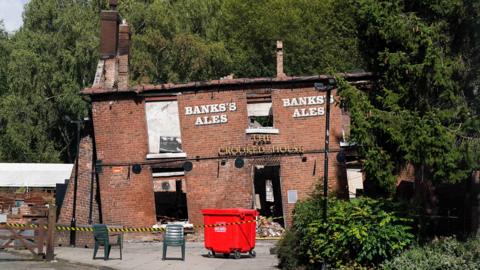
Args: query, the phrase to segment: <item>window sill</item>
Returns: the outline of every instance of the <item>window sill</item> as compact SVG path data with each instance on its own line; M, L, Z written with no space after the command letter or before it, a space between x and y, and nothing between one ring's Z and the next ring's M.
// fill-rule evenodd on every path
M267 128L248 128L244 131L248 134L279 134L279 130L275 128L271 128L265 127Z
M149 159L155 159L172 158L186 158L187 156L187 154L183 152L181 153L161 153L147 154L146 158Z
M182 172L166 172L152 173L152 176L155 177L162 177L177 176L181 176L185 175L185 172L181 171Z
M356 146L356 143L355 142L341 141L340 142L340 147L349 147Z

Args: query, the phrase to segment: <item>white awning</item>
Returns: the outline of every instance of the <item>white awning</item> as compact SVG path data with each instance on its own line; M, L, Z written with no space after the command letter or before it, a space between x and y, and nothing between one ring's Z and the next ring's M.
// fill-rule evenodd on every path
M70 178L72 172L73 164L62 164L40 163L0 163L0 187L55 187L57 183L63 183Z

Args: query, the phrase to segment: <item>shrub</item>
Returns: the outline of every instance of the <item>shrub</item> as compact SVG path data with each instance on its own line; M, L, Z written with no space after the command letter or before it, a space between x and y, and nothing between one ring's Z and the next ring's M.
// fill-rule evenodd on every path
M394 211L391 202L375 200L370 198L363 197L348 201L331 198L328 204L328 222L324 222L321 215L322 200L318 198L312 198L296 204L292 229L293 237L287 241L281 241L278 249L287 248L283 245L295 244L296 254L293 265L304 264L307 268L318 269L324 261L337 268L344 267L348 265L358 267L375 265L392 256L397 254L410 245L415 235L411 234L410 220L401 217ZM291 256L284 253L278 254L282 266L290 266L286 261L291 260Z
M301 264L301 258L299 258L299 251L298 249L299 239L295 232L291 230L287 230L280 241L277 244L277 255L279 259L279 267L283 269L298 269Z
M433 242L422 247L415 247L390 260L382 264L382 268L386 270L407 270L411 269L420 270L435 269L440 270L445 269L458 269L467 270L480 269L480 239L476 238L470 240L464 243L460 242L453 238L445 238Z

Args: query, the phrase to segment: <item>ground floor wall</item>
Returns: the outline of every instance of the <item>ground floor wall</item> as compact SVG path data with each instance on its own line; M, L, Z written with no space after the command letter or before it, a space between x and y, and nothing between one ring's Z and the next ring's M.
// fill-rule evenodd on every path
M86 225L99 222L110 225L134 227L150 227L157 222L157 212L155 199L162 182L181 180L183 192L186 192L188 215L189 221L196 225L203 224L203 216L201 210L207 208L255 208L259 203L255 193L262 193L255 189L255 174L260 168L269 167L278 167L278 180L280 196L274 199L281 200L281 212L273 211L276 215L283 217L287 227L292 223L292 213L296 201L305 199L314 192L316 186L323 184L324 160L324 153L315 153L299 155L290 155L263 157L245 157L243 167L238 168L233 157L192 161L193 168L180 177L154 178L151 165L143 164L140 171L134 171L132 165L103 165L92 179L92 142L90 137L86 137L81 141L80 163L77 192L76 215L77 226ZM334 152L329 154L329 191L334 192L339 196L347 196L348 189L342 164L338 163L336 157L338 153ZM58 223L67 225L71 223L73 204L74 178L74 171L65 196ZM91 220L88 219L91 211ZM93 190L91 185L93 180Z
M255 168L261 168L267 166L276 166L279 170L279 178L281 197L281 206L286 225L290 226L292 219L292 213L296 201L305 199L314 192L316 186L323 182L324 162L323 153L307 154L300 156L285 156L269 157L245 158L244 168L235 168L234 159L216 160L208 160L193 162L193 169L185 175L188 188L187 197L189 220L195 224L203 224L203 217L200 210L207 208L253 208L255 203L254 184ZM348 189L342 166L336 160L337 153L330 153L329 158L329 176L328 183L330 192L334 192L343 197Z

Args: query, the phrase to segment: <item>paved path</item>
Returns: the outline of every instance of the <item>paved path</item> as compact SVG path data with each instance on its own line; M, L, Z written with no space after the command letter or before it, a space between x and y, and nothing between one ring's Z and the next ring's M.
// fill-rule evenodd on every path
M33 260L30 255L21 255L13 254L2 251L0 251L0 269L3 270L66 270L75 270L79 269L90 270L99 269L96 267L80 266L77 264L73 264L65 262L46 262Z
M270 255L270 248L274 246L275 241L258 241L255 249L257 254L256 258L250 258L246 253L240 259L226 258L219 256L215 258L207 258L208 251L203 248L203 242L187 242L186 251L186 261L176 260L161 261L162 251L162 242L132 243L125 243L123 251L123 260L119 260L119 252L117 247L112 248L110 256L111 260L107 261L100 259L92 260L93 250L84 248L56 247L55 252L58 259L72 263L77 263L91 265L106 269L108 268L112 269L129 270L153 269L178 270L185 269L212 270L216 269L221 270L253 270L276 269L277 261L276 255ZM167 257L181 257L180 247L169 247ZM101 255L103 250L99 250L100 257Z

